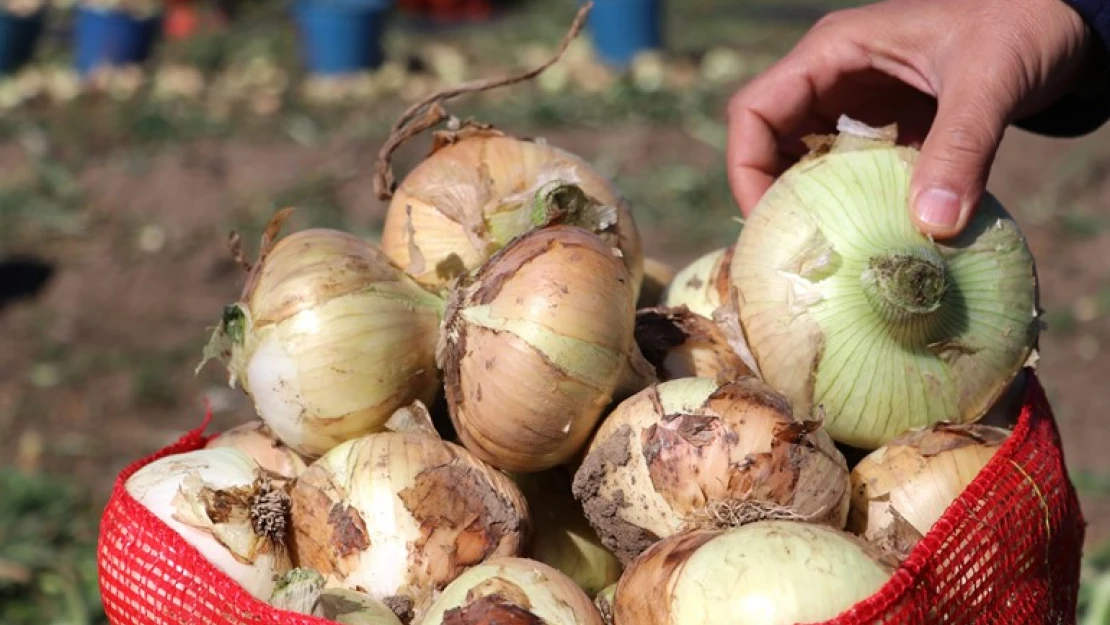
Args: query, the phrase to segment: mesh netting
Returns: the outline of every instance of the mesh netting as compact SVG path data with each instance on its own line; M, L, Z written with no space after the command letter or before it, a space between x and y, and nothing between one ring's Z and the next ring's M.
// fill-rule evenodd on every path
M824 625L900 625L941 623L957 625L1074 625L1084 523L1075 492L1068 477L1057 428L1045 395L1036 377L1031 375L1025 405L1012 435L962 495L953 504L881 591ZM130 465L120 475L103 516L98 551L100 588L108 620L114 625L325 625L331 621L276 610L248 594L127 493L123 483L142 466L164 456L203 447L208 417L201 426L159 453Z

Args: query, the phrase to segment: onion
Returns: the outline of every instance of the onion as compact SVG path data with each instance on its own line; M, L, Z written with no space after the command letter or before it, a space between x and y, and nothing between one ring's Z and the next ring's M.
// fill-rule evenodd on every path
M644 275L637 303L637 308L653 307L658 303L663 293L674 278L675 270L668 264L656 258L644 257Z
M382 234L382 251L425 286L443 287L456 277L475 271L495 252L516 237L548 221L546 210L571 194L580 205L565 219L603 235L611 246L620 248L634 296L639 292L643 274L642 244L629 207L614 185L581 158L543 142L518 139L489 128L469 128L438 142L433 152L402 180L389 203Z
M526 553L529 557L555 568L575 581L589 596L593 596L606 586L613 584L619 579L622 568L616 557L604 547L571 493L571 475L559 467L543 472L511 475L512 479L520 488L528 503L535 529L530 547Z
M285 541L288 523L289 500L284 490L275 487L264 473L247 455L233 448L200 449L164 457L142 467L127 480L125 487L134 498L199 551L202 556L255 597L265 600L269 598L277 578L291 567Z
M599 614L587 595L569 578L555 569L537 561L521 558L499 558L476 566L465 572L447 587L419 621L419 625L603 625Z
M403 618L466 569L492 557L520 555L526 547L531 526L528 508L522 494L508 477L487 467L462 447L421 432L380 432L353 439L337 446L309 466L292 489L293 547L298 564L321 572L329 585L363 592L387 605Z
M400 620L394 612L382 603L362 593L342 588L326 588L324 577L312 569L298 568L290 571L279 582L269 602L273 606L281 609L324 618L343 625L402 625Z
M206 444L206 448L221 448L228 447L236 449L244 453L263 469L282 479L291 481L300 475L306 468L306 463L303 457L280 441L261 420L255 419L228 430L213 438Z
M715 311L727 297L730 289L729 274L729 267L734 251L734 245L714 250L705 254L678 271L665 290L659 301L659 306L671 308L684 306L692 312L712 320Z
M848 514L849 482L846 461L817 422L796 420L782 397L753 377L722 385L708 379L684 378L655 385L622 402L602 423L574 480L573 491L604 543L626 565L657 540L692 528L727 527L765 518L796 518L843 528Z
M646 359L654 366L657 378L661 381L687 377L699 377L729 381L752 375L752 371L732 348L727 337L720 327L709 319L692 312L684 306L674 308L657 307L640 309L637 313L635 334L637 343Z
M918 232L909 213L910 181L918 152L911 147L895 147L895 129L870 129L843 117L837 138L811 139L812 153L780 177L758 203L741 232L730 268L740 322L760 376L787 396L801 415L823 406L830 435L840 442L871 451L906 430L941 421L968 423L983 417L1031 356L1039 332L1034 261L1019 228L994 197L987 193L963 233L952 241L936 242Z
M566 462L583 447L605 408L620 396L644 388L654 377L634 341L635 300L627 269L600 238L582 228L560 225L531 231L496 253L479 271L472 282L456 291L448 305L440 354L451 418L462 443L482 460L504 470L523 472L544 470Z
M894 571L866 545L846 532L821 525L782 520L757 522L728 530L698 530L674 535L655 544L628 568L618 584L613 604L614 625L681 625L723 623L734 625L789 625L827 621L879 590Z
M1005 429L975 424L961 426L939 423L932 426L907 432L864 458L851 472L852 492L848 529L868 540L899 561L903 560L986 465L1009 436Z
M353 235L336 230L314 229L299 231L269 247L287 213L281 212L270 223L260 260L251 270L239 302L228 307L204 355L226 361L232 386L240 384L253 400L259 416L285 444L305 455L315 458L343 441L378 430L396 409L417 399L430 404L440 386L435 361L435 345L444 302L411 280L372 245Z

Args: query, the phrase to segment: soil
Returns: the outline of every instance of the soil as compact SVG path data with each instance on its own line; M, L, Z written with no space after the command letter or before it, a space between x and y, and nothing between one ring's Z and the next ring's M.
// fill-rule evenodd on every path
M309 147L297 144L209 140L165 150L142 161L108 154L88 164L76 178L85 200L81 233L30 242L3 250L39 272L37 293L0 301L0 458L29 470L42 469L71 475L103 501L120 469L200 425L207 401L214 414L213 430L230 427L254 416L245 397L227 387L226 374L213 363L194 375L202 349L225 304L235 301L245 277L227 250L227 233L247 219L264 222L270 207L261 200L303 176L332 176L339 180L335 196L343 223L369 230L381 227L384 206L373 193L372 142L343 138L330 145ZM1041 344L1040 376L1056 410L1068 460L1076 477L1110 474L1110 385L1105 382L1110 356L1110 321L1099 308L1099 294L1110 285L1110 230L1097 225L1099 207L1110 206L1110 127L1079 141L1050 140L1015 131L1005 140L989 186L1019 219L1039 263L1043 307L1049 312L1049 325ZM702 167L712 165L715 151L675 130L617 127L605 131L545 132L548 141L589 158L615 153L630 155L621 173L646 172L662 158ZM671 229L641 223L648 254L680 266L706 251L677 239ZM1110 488L1082 490L1090 545L1110 537ZM0 184L29 170L29 160L19 144L0 144ZM310 217L295 215L285 232L304 226ZM248 257L258 240L246 238ZM5 278L4 289L18 280Z

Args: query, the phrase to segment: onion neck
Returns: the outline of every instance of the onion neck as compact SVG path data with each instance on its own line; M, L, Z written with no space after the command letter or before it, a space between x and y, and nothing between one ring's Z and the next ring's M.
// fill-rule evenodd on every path
M559 223L580 227L595 233L600 233L616 225L616 209L602 205L588 194L578 185L556 180L545 184L535 193L529 219L534 227L543 227Z
M872 256L860 278L867 298L875 311L886 321L900 325L924 320L938 311L943 303L949 284L949 276L943 259L935 249L920 247L888 252Z

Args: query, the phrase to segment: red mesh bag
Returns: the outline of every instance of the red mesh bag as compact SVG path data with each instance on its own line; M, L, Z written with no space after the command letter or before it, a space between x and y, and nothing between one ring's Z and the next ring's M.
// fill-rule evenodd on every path
M1081 553L1085 524L1067 471L1055 421L1039 381L1031 374L1022 414L1011 436L972 483L950 507L882 590L824 625L901 625L942 623L960 625L1058 625L1075 623ZM99 583L107 618L114 625L325 625L330 621L273 609L248 594L127 493L123 484L136 470L162 456L199 449L206 443L207 417L200 427L163 450L124 469L119 476L103 516L98 547Z

